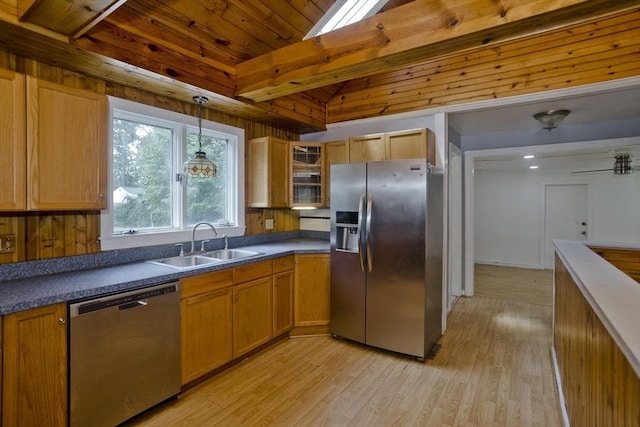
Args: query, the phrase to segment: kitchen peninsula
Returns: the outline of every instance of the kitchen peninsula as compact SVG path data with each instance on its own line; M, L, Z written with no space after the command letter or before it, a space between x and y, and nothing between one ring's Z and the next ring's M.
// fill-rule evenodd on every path
M640 323L640 284L631 277L640 266L640 248L615 244L595 244L579 241L554 241L556 252L554 279L554 304L553 353L557 379L564 406L565 415L571 425L637 425L640 420L640 335L637 330ZM608 250L623 254L625 262L617 264L619 268L606 260Z

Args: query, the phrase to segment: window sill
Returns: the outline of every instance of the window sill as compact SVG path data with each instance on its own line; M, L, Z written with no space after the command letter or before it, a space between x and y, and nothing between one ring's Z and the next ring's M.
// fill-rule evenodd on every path
M192 230L182 230L178 231L158 233L126 234L102 238L100 239L102 251L140 247L159 245L165 244L190 242ZM196 232L196 241L200 241L204 239L214 240L223 238L223 236L232 237L244 236L246 226L222 227L216 227L217 236L208 228L199 228Z

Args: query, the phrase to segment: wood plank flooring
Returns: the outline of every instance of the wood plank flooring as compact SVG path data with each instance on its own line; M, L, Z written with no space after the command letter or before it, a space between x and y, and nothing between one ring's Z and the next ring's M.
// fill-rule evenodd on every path
M551 343L551 307L502 299L480 297L462 298L457 302L448 319L448 330L441 342L441 350L434 359L423 364L412 359L323 336L287 339L184 393L181 398L171 400L129 422L129 426L414 426L561 426L561 420L549 354Z
M474 269L474 295L484 297L506 299L551 307L553 303L553 270L531 269L491 265L475 264Z

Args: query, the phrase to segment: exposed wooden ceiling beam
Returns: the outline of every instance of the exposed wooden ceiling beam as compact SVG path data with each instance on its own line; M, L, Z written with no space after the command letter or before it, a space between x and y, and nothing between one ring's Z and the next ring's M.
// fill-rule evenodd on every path
M124 4L128 0L17 0L18 19L23 22L28 22L51 30L67 36L79 37Z
M137 88L163 96L191 103L193 94L202 94L210 99L210 107L222 113L254 121L279 121L294 124L305 132L325 130L325 108L308 108L309 103L302 94L296 94L271 101L257 104L236 99L230 96L224 96L210 88L206 89L192 83L186 82L96 53L81 49L69 43L67 38L29 23L22 23L0 12L0 49L47 64L56 66L127 87Z
M497 1L493 0L418 0L374 16L357 24L285 47L238 64L237 69L238 95L259 102L339 82L387 71L447 54L502 41L611 12L637 7L638 0L559 0L551 2L546 0Z
M97 15L81 29L73 34L71 38L76 39L80 37L114 12L128 0L116 0L107 8L102 11Z

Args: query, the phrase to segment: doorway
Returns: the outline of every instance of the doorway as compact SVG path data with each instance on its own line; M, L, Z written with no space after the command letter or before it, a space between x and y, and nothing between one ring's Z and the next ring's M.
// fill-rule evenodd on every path
M562 184L558 185L545 185L545 215L544 222L545 226L544 253L544 267L551 270L554 265L554 254L553 239L570 240L586 240L588 236L588 223L587 219L588 203L588 184Z

